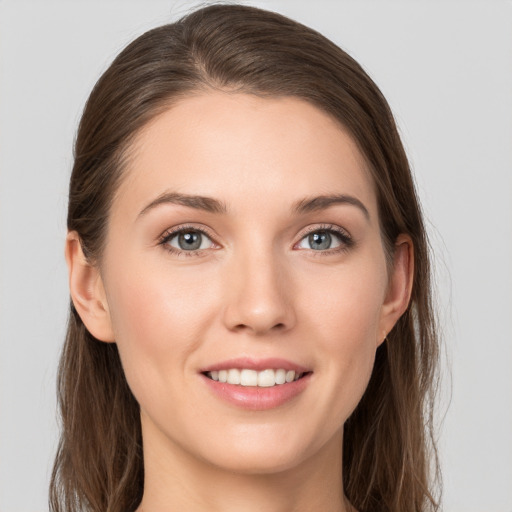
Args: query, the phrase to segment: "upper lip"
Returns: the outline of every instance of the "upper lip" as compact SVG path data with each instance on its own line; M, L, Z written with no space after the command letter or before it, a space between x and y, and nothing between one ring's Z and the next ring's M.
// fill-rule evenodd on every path
M249 369L257 371L262 371L268 369L283 369L288 371L291 370L301 373L305 373L311 371L311 370L304 366L288 360L280 358L268 358L258 359L247 357L240 357L215 363L201 369L200 372L203 373L214 371L234 369Z

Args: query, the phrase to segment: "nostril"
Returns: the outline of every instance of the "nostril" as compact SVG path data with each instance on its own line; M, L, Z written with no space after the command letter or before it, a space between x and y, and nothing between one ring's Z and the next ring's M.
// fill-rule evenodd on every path
M250 329L252 330L253 328L246 324L242 323L239 324L234 326L234 330L239 330ZM270 329L278 330L282 330L286 328L286 325L283 323L277 323Z

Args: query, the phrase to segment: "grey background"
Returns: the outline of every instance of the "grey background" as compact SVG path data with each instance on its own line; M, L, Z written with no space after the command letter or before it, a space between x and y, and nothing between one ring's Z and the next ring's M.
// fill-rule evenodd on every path
M468 1L267 1L246 2L284 13L323 32L359 60L381 88L395 112L413 166L437 257L438 297L445 337L444 372L441 412L448 410L439 439L444 478L444 510L452 512L512 512L512 113L512 2L496 0ZM63 249L65 233L66 193L74 134L83 104L96 79L123 46L146 29L176 19L199 2L147 1L0 1L0 512L27 512L47 509L47 486L58 433L55 404L56 365L65 330L68 299Z

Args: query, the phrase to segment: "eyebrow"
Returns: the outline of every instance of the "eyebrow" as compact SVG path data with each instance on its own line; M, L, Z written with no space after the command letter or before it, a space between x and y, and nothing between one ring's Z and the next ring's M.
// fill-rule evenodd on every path
M143 209L139 214L139 217L158 206L164 204L176 204L186 206L192 208L206 211L212 213L227 213L227 208L225 203L213 198L202 196L185 194L173 192L165 192L159 196L145 207Z
M368 210L364 204L357 198L349 195L341 194L336 194L332 195L324 195L311 198L306 198L297 202L293 207L292 210L297 213L302 214L325 209L337 204L344 204L354 206L361 210L367 220L370 220L370 215Z
M184 194L175 192L165 192L150 203L139 213L139 217L160 205L165 204L176 204L217 214L225 214L228 210L225 203L216 199L204 196ZM344 204L354 206L361 210L365 217L369 220L370 218L369 211L361 201L355 197L344 194L336 194L332 195L327 195L317 196L310 198L305 198L296 202L292 207L292 212L299 214L303 214L326 209L337 204Z

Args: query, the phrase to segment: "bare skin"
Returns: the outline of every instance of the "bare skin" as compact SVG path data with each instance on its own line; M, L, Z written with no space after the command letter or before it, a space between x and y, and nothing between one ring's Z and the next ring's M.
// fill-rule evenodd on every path
M348 134L325 113L297 98L262 99L251 95L210 92L186 97L145 127L134 143L132 158L112 206L104 255L97 268L83 258L76 233L69 232L66 249L73 301L88 329L100 341L117 343L129 385L141 407L145 476L144 496L138 512L189 511L354 512L342 490L343 425L360 400L370 378L376 350L409 303L414 256L410 240L402 235L397 239L393 263L388 267L381 239L375 190L361 154ZM275 357L307 370L301 391L277 404L271 387L269 407L226 400L206 369L235 358L257 361Z

